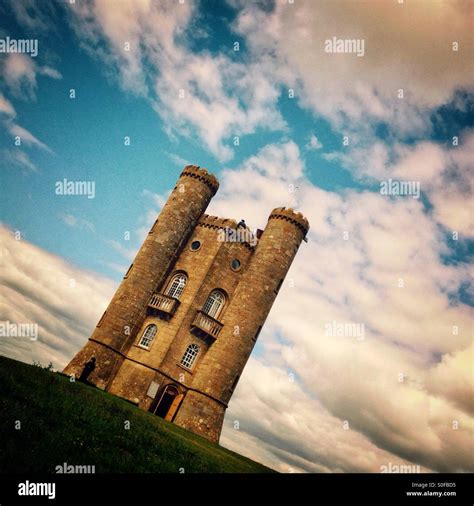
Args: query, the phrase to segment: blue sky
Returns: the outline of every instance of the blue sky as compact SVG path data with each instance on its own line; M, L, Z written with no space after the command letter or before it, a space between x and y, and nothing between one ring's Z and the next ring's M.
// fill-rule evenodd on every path
M24 0L1 2L0 38L36 38L40 47L37 58L24 54L0 54L0 157L3 264L1 276L4 320L38 322L41 335L35 344L6 339L0 343L1 353L28 362L39 360L62 368L84 343L186 163L204 166L217 175L221 186L209 209L212 214L239 219L262 229L273 207L291 206L309 217L309 242L302 245L229 407L221 443L284 472L377 472L389 462L418 464L424 470L451 471L472 470L472 363L473 247L472 199L474 146L471 12L469 3L381 2L324 2L304 0L267 2L151 1L76 0L76 4ZM324 326L333 321L365 324L365 341L327 336ZM55 195L55 183L63 180L95 182L95 198ZM331 38L364 40L366 54L326 54L324 40ZM389 180L418 184L422 195L382 195L381 184ZM453 432L453 420L461 421L462 431ZM241 431L232 430L234 419L241 420ZM23 145L14 146L18 134Z

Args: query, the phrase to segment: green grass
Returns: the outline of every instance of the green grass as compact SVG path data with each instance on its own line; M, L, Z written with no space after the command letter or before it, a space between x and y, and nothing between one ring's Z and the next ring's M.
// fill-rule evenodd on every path
M181 467L187 473L203 472L242 473L273 472L264 466L210 442L105 392L77 382L70 382L68 377L0 356L0 424L3 434L0 451L0 472L39 472L54 473L56 466L65 463L69 465L95 465L95 473L116 472L151 473L162 472L178 473ZM125 429L125 420L130 421L130 430ZM21 422L20 430L15 429L16 420Z

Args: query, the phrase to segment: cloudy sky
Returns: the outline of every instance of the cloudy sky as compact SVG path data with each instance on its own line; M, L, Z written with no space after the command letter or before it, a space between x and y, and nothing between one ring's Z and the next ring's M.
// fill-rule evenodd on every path
M208 212L245 221L253 228L263 228L271 208L288 205L306 214L311 224L308 243L303 243L265 326L228 409L220 444L284 472L381 472L381 466L404 464L418 466L420 471L473 471L473 340L472 330L474 233L471 204L474 160L472 33L473 4L469 1L280 1L270 2L165 0L17 1L0 1L0 38L38 39L38 54L0 53L0 138L2 283L2 321L38 323L40 339L0 338L0 353L29 363L35 360L62 368L86 341L185 164L205 166L217 175L222 185ZM64 180L95 182L95 197L55 195L55 182ZM363 52L326 53L326 39L363 41ZM380 190L388 180L410 182L421 194L389 195ZM329 330L351 322L364 328L363 337Z

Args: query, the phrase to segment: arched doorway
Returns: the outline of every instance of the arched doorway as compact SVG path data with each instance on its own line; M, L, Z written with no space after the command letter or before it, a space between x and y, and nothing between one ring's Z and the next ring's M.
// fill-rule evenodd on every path
M176 412L183 397L183 394L180 395L178 389L172 385L167 385L164 389L159 395L157 404L154 410L154 414L163 418L167 420L171 420Z

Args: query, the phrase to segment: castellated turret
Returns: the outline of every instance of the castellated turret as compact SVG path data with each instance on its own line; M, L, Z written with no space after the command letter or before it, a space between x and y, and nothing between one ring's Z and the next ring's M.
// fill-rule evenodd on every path
M218 186L217 178L197 166L186 166L174 189L88 342L64 370L78 377L92 356L96 357L96 367L87 379L90 383L128 400L149 411L214 442L219 440L226 408L295 255L309 228L308 222L300 213L284 208L273 209L263 234L254 234L242 223L203 214Z
M206 171L194 166L186 166L176 185L136 256L134 260L84 349L79 352L65 370L67 374L79 374L86 358L94 355L98 364L94 383L100 388L106 388L123 361L128 350L132 344L147 314L147 305L157 286L161 284L176 260L183 245L193 232L196 225L218 188L218 180Z

